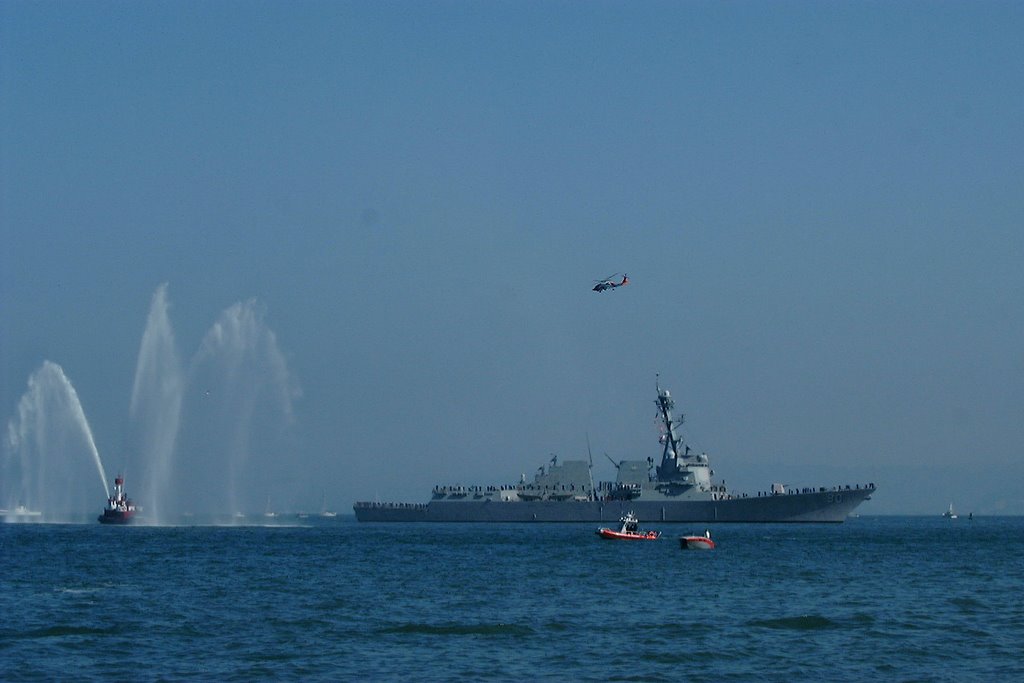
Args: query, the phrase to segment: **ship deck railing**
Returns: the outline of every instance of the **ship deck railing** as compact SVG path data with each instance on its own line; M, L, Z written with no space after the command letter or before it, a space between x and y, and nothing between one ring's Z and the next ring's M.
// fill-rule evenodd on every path
M566 493L571 494L578 492L588 493L591 489L589 486L572 484L547 484L543 485L533 484L516 484L518 485L484 486L438 485L433 488L432 496L463 496L471 494L491 495L508 491L517 492Z
M846 484L834 485L830 487L787 487L781 491L757 491L756 497L763 497L782 496L851 491L871 491L876 488L875 483L871 482L863 485L859 484L850 485ZM742 495L746 498L746 493Z
M354 507L359 508L392 509L426 509L428 505L421 503L407 503L385 502L371 502L357 501Z

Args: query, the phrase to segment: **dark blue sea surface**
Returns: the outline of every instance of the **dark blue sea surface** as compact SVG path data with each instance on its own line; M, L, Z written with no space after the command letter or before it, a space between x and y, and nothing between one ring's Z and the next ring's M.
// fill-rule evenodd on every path
M587 524L493 525L411 525L357 524L350 518L310 519L269 526L133 526L0 524L0 677L4 680L547 680L646 681L803 680L1024 681L1024 518L936 518L860 517L839 525L711 525L718 548L713 552L681 551L677 536L705 529L697 525L641 523L664 533L658 542L601 541Z

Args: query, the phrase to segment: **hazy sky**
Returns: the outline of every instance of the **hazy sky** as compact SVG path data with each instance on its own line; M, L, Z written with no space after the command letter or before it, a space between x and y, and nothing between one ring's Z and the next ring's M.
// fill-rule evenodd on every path
M426 501L434 483L509 484L551 458L585 458L588 434L600 480L615 475L606 458L659 456L653 401L656 372L688 416L684 434L732 488L753 492L777 481L803 486L874 481L881 488L861 513L939 514L952 500L960 511L1024 513L1024 3L1012 2L26 2L4 0L0 10L0 418L13 416L29 376L47 359L59 364L75 385L105 461L129 461L129 407L142 334L155 290L164 282L176 344L187 360L225 308L256 298L295 384L291 446L280 453L310 498L348 513L354 500ZM631 286L597 295L592 279L627 271Z

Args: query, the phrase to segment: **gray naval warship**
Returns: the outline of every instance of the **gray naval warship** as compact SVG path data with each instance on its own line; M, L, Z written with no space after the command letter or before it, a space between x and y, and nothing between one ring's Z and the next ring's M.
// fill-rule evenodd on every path
M660 463L656 467L654 459L613 461L617 470L616 481L593 483L591 459L558 463L557 456L537 472L532 482L493 486L436 486L428 503L399 503L355 502L354 513L359 522L588 522L615 521L630 511L645 521L682 522L740 522L839 523L876 491L874 483L797 489L777 482L756 495L729 491L723 482L715 483L707 454L692 452L677 431L682 422L673 418L674 402L669 391L656 384L658 413L663 449Z

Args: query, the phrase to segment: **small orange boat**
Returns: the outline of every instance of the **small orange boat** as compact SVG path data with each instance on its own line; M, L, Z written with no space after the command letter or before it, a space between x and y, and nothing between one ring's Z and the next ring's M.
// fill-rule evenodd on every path
M652 530L647 531L638 529L638 520L633 512L629 512L620 519L620 528L618 531L608 528L599 528L596 532L601 538L611 540L655 540L660 537L660 533Z
M706 530L703 536L692 535L680 537L680 545L682 549L701 550L711 550L715 548L715 544L710 535L710 532Z

